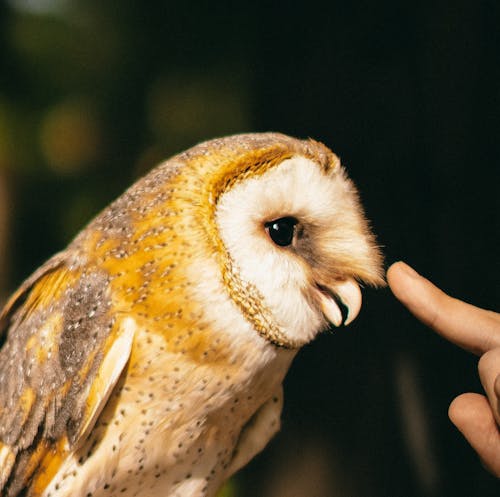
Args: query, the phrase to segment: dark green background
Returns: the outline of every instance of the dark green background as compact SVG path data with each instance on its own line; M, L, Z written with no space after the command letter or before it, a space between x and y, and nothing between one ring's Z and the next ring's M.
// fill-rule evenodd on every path
M60 250L95 213L159 160L206 138L235 132L274 130L323 141L339 155L361 191L364 204L389 262L404 258L450 293L478 305L498 310L500 299L499 271L500 41L500 3L496 0L275 2L218 0L214 2L15 0L0 5L0 187L0 266L4 296L54 251ZM324 497L498 496L500 484L485 472L471 450L447 420L447 406L454 396L466 390L480 391L474 358L437 338L409 316L387 291L367 290L362 314L350 328L323 336L301 352L287 378L283 430L267 450L236 478L230 493L237 496Z

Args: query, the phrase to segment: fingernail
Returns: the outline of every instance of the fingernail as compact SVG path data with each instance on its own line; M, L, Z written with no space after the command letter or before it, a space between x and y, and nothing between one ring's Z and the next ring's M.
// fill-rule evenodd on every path
M414 278L420 277L419 273L416 271L410 266L404 262L399 260L398 264L400 265L400 269L408 276Z

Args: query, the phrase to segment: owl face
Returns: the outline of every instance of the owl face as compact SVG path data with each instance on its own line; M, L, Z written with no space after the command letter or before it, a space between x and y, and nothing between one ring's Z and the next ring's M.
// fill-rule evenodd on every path
M310 158L294 154L260 176L246 179L221 195L216 210L216 218L220 236L243 282L250 284L262 295L262 301L281 333L282 345L300 346L314 338L317 333L329 324L336 326L350 323L357 315L361 306L361 294L357 280L375 284L380 283L380 257L361 210L354 186L347 178L336 157L327 170Z

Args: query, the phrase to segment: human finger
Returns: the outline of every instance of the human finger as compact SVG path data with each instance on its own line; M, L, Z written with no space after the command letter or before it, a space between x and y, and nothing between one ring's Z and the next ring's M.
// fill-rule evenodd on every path
M387 273L387 280L394 295L420 320L448 340L462 347L479 355L495 347L500 347L500 314L479 308L449 296L402 261L392 264Z
M498 478L500 478L500 432L488 401L484 396L472 393L459 395L451 404L449 410L449 418L463 435L481 459L486 467Z

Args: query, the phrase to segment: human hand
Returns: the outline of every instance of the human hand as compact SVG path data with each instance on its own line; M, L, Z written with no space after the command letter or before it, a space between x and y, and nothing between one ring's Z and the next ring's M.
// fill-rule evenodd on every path
M478 367L480 377L486 396L473 393L466 393L459 396L450 404L449 417L479 455L485 465L496 477L500 478L500 314L479 308L451 297L446 294L403 262L397 262L390 267L387 273L387 280L394 295L420 320L448 340L480 356Z

